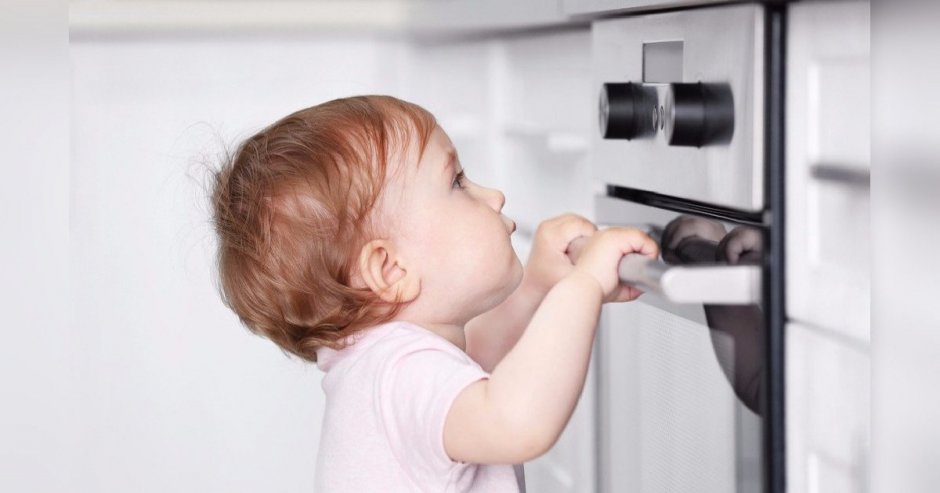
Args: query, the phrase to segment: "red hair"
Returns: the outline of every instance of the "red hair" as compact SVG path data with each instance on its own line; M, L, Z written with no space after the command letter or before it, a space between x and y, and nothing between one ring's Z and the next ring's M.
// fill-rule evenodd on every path
M415 167L437 123L432 114L417 105L387 96L358 96L331 101L290 114L245 140L213 175L212 205L214 226L218 237L218 270L222 300L249 330L271 340L285 351L315 363L318 347L342 348L346 337L367 327L393 319L405 304L385 302L369 289L349 286L361 247L375 235L372 212L385 183L393 159L416 155Z

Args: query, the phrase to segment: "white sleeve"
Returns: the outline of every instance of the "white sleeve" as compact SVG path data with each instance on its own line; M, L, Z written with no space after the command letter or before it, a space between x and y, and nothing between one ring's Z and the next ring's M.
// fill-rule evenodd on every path
M482 368L467 357L436 348L425 348L409 352L390 361L380 385L378 399L380 403L380 415L393 452L404 467L419 481L424 474L438 475L454 466L462 463L451 460L446 453L443 440L444 423L451 405L462 390L472 383L490 376Z

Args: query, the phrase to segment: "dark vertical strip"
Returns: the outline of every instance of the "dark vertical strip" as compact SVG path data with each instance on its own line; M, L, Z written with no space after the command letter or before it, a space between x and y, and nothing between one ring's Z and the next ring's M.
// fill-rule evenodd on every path
M765 182L768 211L769 233L765 238L768 275L763 277L763 295L769 306L766 312L766 369L765 373L764 458L765 491L772 493L786 493L785 434L785 370L784 366L785 348L785 252L784 248L785 218L785 98L786 9L785 5L766 5L765 40L765 129L766 133L765 160L766 169Z

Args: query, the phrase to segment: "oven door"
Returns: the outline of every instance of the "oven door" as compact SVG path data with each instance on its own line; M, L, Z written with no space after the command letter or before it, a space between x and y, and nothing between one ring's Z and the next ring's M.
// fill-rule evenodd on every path
M595 352L598 379L599 485L602 492L762 492L762 422L761 413L764 347L761 290L764 230L758 221L717 219L672 211L608 196L595 198L596 222L601 225L634 226L645 230L659 242L662 252L658 262L627 256L621 264L621 279L646 287L643 295L633 302L604 305Z

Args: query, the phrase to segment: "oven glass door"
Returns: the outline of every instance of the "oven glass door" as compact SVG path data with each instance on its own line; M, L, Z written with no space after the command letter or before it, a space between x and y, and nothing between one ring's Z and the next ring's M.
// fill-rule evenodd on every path
M761 288L763 229L760 224L738 223L669 211L615 198L598 196L595 202L596 220L599 225L633 226L644 229L661 244L661 259L626 274L621 264L621 278L632 275L647 287L645 293L633 302L605 305L598 329L596 356L599 408L599 486L604 492L762 492L762 435L761 408L764 348Z

